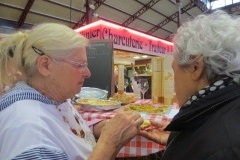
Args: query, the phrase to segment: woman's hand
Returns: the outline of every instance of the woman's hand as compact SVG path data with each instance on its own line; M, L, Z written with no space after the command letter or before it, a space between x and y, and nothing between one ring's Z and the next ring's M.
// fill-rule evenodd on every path
M114 159L117 154L123 146L124 146L134 137L138 134L140 130L140 126L143 122L143 119L139 113L127 112L120 112L114 116L102 129L101 134L95 147L92 153L89 158L90 159L94 157L99 157L97 158L101 159L101 155L104 155L103 159Z
M109 120L102 120L104 121L100 121L99 123L94 124L93 129L93 133L95 138L98 139L101 133L102 128L104 127Z
M165 127L169 124L166 122L162 122L150 121L150 122L153 127L154 128L150 128L146 130L141 130L139 134L144 137L157 143L162 145L166 145L170 132L166 131L164 131Z
M140 126L143 122L143 119L139 113L127 112L120 112L117 114L103 127L102 132L99 138L107 141L108 141L110 140L115 142L113 143L119 147L121 147L125 145L134 137L138 134L140 130Z

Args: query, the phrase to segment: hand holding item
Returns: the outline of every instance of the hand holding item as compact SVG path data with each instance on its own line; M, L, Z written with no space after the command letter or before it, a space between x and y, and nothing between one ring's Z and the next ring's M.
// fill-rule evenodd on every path
M104 143L108 144L107 148L111 148L111 147L120 149L125 145L134 137L138 134L140 130L140 126L143 122L143 119L139 113L127 112L120 112L114 116L103 128L98 142L100 141Z
M141 130L143 130L149 128L151 125L150 121L145 119L144 118L144 122L140 125Z
M151 125L155 128L144 129L146 130L141 130L139 134L144 137L157 143L162 145L166 145L170 132L166 131L164 131L165 127L169 124L166 122L162 122L150 121Z
M123 146L124 146L134 137L138 134L140 130L140 126L143 122L143 119L139 113L127 112L119 112L119 113L115 115L112 119L108 121L102 129L101 134L93 151L89 157L87 158L90 159L102 159L103 157L100 156L104 156L104 160L105 159L115 159L115 158L117 154Z

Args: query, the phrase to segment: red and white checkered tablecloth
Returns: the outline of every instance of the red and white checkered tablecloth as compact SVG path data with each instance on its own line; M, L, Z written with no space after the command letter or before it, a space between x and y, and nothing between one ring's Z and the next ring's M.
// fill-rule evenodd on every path
M143 156L158 152L159 151L165 148L163 147L165 146L160 145L149 140L141 136L138 135L132 139L128 144L121 149L117 156L118 157L134 157ZM118 108L116 111L106 112L85 112L80 110L78 111L82 116L87 121L95 119L109 119L113 117L117 112ZM141 116L145 119L146 119L158 121L171 121L171 118L169 118L165 116L154 114L145 114ZM151 103L151 100L145 100L144 103ZM138 100L133 103L141 103L142 101L143 100ZM126 106L122 106L121 108L125 107ZM173 108L176 108L176 104L175 107Z

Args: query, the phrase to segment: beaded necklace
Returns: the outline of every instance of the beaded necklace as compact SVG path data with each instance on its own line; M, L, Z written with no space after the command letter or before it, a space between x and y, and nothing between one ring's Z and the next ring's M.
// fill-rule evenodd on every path
M83 123L81 119L75 114L74 113L74 118L78 124L78 128L76 129L71 126L69 121L67 117L62 115L63 119L63 121L67 123L69 125L70 129L74 134L80 138L85 138L85 133L81 127L80 124L80 122ZM59 105L56 105L56 109L60 112L61 112L61 107L60 109ZM72 108L73 107L69 105L69 107L73 114Z

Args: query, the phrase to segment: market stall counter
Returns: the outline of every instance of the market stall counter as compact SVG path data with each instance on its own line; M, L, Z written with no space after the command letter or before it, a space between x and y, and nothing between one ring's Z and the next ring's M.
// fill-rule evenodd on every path
M138 135L132 139L128 144L121 149L117 156L118 157L139 157L144 156L158 152L164 149L164 146L160 145L149 140L141 136ZM91 112L87 111L84 111L79 108L78 107L78 112L81 114L84 119L88 121L96 119L110 119L115 116L116 113L125 110L129 105L123 105L118 108L110 111L100 111L96 112L96 111ZM178 106L179 105L175 104L170 106L170 110L166 113L162 114L152 113L146 113L140 112L141 116L145 119L159 121L171 121L173 117L178 111ZM151 99L147 99L143 102L140 98L139 100L135 100L131 105L134 104L143 104L141 103L148 104L152 104L152 103Z

